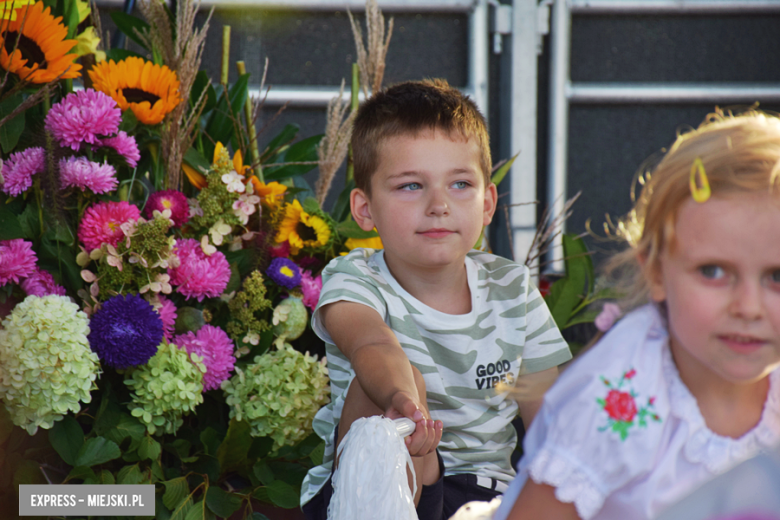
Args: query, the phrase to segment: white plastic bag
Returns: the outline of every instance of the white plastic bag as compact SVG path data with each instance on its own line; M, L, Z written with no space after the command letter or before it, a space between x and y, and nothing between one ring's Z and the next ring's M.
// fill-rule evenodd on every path
M374 416L354 421L338 448L339 462L332 479L333 493L328 509L328 520L418 520L412 493L408 486L407 467L412 471L415 493L418 488L410 454L402 438L414 432L415 422L405 418L394 421L380 416Z

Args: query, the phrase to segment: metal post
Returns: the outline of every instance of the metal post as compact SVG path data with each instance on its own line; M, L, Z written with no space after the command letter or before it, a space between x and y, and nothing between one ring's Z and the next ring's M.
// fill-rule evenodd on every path
M549 171L547 191L547 206L553 216L563 211L567 193L567 179L568 117L569 111L567 91L570 83L570 50L571 14L569 9L568 0L556 0L553 5L551 39L551 65L549 151ZM559 273L564 270L562 246L562 238L559 234L548 253L548 269Z
M469 66L467 91L470 91L472 98L487 119L488 113L488 50L489 45L488 22L488 5L487 0L476 0L469 17Z

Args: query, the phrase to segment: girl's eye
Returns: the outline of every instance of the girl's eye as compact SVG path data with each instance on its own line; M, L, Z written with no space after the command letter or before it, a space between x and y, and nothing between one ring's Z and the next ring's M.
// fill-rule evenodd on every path
M725 271L721 267L714 265L706 265L699 268L699 270L704 277L708 279L715 280L722 279L725 275Z
M421 185L418 183L408 183L401 186L400 189L405 190L411 191L415 191L421 189Z

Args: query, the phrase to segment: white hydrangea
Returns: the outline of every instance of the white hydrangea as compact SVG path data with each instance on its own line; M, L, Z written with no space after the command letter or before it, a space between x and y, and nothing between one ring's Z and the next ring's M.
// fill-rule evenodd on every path
M89 331L87 315L65 296L51 295L43 297L28 296L13 309L12 313L3 320L0 330L0 395L15 424L26 429L31 436L40 428L48 429L70 412L78 413L82 404L91 402L90 391L96 388L95 382L100 370L98 357L90 348L87 338Z

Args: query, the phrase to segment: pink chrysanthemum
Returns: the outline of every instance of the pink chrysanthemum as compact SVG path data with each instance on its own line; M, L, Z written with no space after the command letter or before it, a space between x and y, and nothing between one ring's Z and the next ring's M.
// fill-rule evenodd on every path
M185 348L188 353L197 355L203 358L203 362L207 370L203 377L203 390L205 391L219 388L222 381L227 379L234 367L235 359L233 355L234 345L227 335L221 328L206 324L196 333L190 332L176 337L173 343L181 348Z
M114 190L117 186L116 171L110 164L102 164L91 161L85 157L68 157L59 161L60 177L63 188L72 187L76 187L84 191L88 188L93 192L97 194L103 194Z
M186 196L181 192L174 190L162 190L154 193L150 196L144 209L144 213L146 217L151 219L155 210L162 212L167 209L171 210L171 219L177 227L183 226L189 219L190 208Z
M45 152L43 148L39 147L33 147L22 151L11 154L9 158L4 162L2 172L4 179L4 183L2 189L5 193L15 197L32 186L32 176L45 170Z
M171 278L170 283L178 286L177 291L188 298L194 297L201 301L206 297L216 297L222 294L231 276L230 266L224 255L220 252L216 252L207 257L203 251L199 241L192 239L178 240L174 252L180 260L179 267L167 269Z
M162 306L155 309L160 316L163 324L163 329L164 337L169 341L172 339L176 320L178 316L176 307L173 302L162 295L158 295L161 305Z
M121 118L121 111L114 100L102 92L90 89L69 94L59 103L51 107L45 119L45 127L58 141L61 146L78 150L82 142L92 144L100 144L99 136L109 136L117 133Z
M89 251L99 248L104 242L114 246L125 236L120 226L125 223L140 218L140 212L137 207L124 201L118 202L107 201L95 204L87 209L80 223L78 234L79 239Z
M29 295L37 296L41 297L51 295L56 295L65 296L66 292L65 288L56 283L52 275L47 271L36 268L33 273L21 281L21 288Z
M134 137L130 136L124 131L120 131L116 136L103 139L101 141L102 146L107 146L112 148L124 158L127 163L131 168L135 168L140 158L140 154L137 143Z
M21 239L11 239L13 240L0 241L0 286L6 285L10 280L17 284L22 279L31 275L36 269L37 256L32 248L32 243Z
M319 301L322 287L322 276L313 277L310 271L303 270L301 278L301 287L303 294L303 303L313 311L316 307Z

